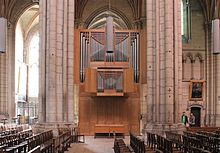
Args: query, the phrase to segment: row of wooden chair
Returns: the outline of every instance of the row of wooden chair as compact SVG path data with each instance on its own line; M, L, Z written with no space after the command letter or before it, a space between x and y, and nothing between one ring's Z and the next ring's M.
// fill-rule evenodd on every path
M24 141L25 141L25 139L32 135L32 131L31 129L29 130L18 132L17 133L8 135L0 136L0 143L1 147L3 145L10 147L18 144Z
M134 135L135 134L130 133L130 145L134 151L136 153L145 153L146 152L144 140L141 139Z
M69 130L65 132L59 135L59 136L54 139L54 148L55 152L64 153L62 152L67 151L73 141L73 137L71 135L71 131Z
M127 146L126 145L123 139L117 139L117 137L114 141L114 152L117 153L131 153L131 152Z
M198 132L184 132L184 137L182 137L188 140L186 141L190 141L190 145L192 146L196 146L198 148L209 151L209 152L216 153L220 152L220 140L219 135L213 132L204 132L200 131Z
M50 149L51 146L52 148L53 140L53 134L52 130L49 130L41 133L39 133L28 138L27 139L28 147L28 151L29 151L40 145L41 146L41 150Z
M0 138L0 143L1 147L0 148L0 152L12 153L17 152L27 152L27 143L26 138L30 136L31 134L32 136L32 130L24 130L26 131L16 132L18 133L2 136Z

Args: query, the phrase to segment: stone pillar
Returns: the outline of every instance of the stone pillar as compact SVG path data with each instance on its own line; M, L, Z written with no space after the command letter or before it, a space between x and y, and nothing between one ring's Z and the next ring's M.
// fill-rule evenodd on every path
M215 113L216 111L215 116L215 121L216 125L214 126L219 127L220 125L220 54L215 54L217 55L213 55L215 56L216 64L216 73L215 78L216 82L215 87L216 88L215 93L216 93L215 96L215 110L216 108Z
M147 5L146 7L147 9L146 14L147 22L146 20L147 36L147 58L146 56L147 62L147 102L147 115L146 122L155 122L155 112L154 114L155 106L155 55L154 44L155 42L153 33L154 29L154 19L155 21L154 12L154 8L153 6L154 0L148 0L146 4Z
M212 27L210 23L207 23L206 25L205 23L206 41L206 58L205 62L206 70L205 68L206 74L205 72L206 88L206 95L208 95L204 98L206 98L206 121L207 125L211 126L215 126L215 110L216 106L215 104L215 100L217 100L215 97L215 91L217 83L215 85L215 80L216 78L214 76L215 72L214 71L214 56L212 53L211 47L212 45L212 32L211 27Z
M174 72L174 47L173 49L174 41L174 28L173 15L174 10L173 5L173 0L165 0L165 32L165 75L165 95L166 107L165 123L172 123L173 121L173 117L174 95Z
M159 58L160 60L158 61L156 61L160 63L160 68L159 70L160 74L159 80L160 78L159 85L159 90L160 92L159 97L160 95L159 104L159 108L156 108L160 110L158 116L159 114L159 123L162 124L160 123L164 124L166 120L166 103L165 99L166 95L165 90L166 77L165 76L166 70L165 68L166 64L165 45L165 21L164 16L161 15L164 14L165 14L165 1L160 1L158 5L157 6L159 9L159 16L158 14L159 19L158 23L157 23L160 28L158 29L160 30L156 32L159 33L160 38L156 41L160 41L160 46L159 46L160 51L158 55L160 56Z
M74 124L74 75L73 71L74 55L74 1L64 0L45 0L40 2L40 55L40 76L39 111L39 123L69 123Z
M180 109L183 101L182 102L183 97L182 82L183 79L182 76L183 71L182 64L183 55L182 50L182 44L181 25L181 1L175 1L175 0L173 1L174 5L173 11L174 17L173 25L174 27L173 31L174 37L173 42L174 40L174 64L173 62L174 68L174 78L173 82L174 86L174 97L173 102L174 106L173 111L173 123L180 123L181 121L182 110Z
M7 107L6 110L8 110L8 115L9 113L10 118L15 117L16 114L15 113L16 106L15 105L15 26L12 24L11 23L8 27L8 41L7 39L8 45L8 50L6 54L7 54L7 65L11 65L7 68L7 73L8 91L7 90L8 94L7 100L8 99L7 103Z
M7 37L7 43L6 52L4 53L0 53L0 115L10 119L15 116L15 83L14 79L15 73L15 51L15 29L12 23L8 26Z
M181 105L182 97L182 46L181 27L181 22L180 1L168 0L162 1L158 1L149 0L147 3L147 9L146 13L147 19L147 81L147 110L148 114L145 126L146 131L155 128L160 131L167 130L179 129L180 125L172 125L175 123L180 123L180 118L179 105Z
M7 70L8 65L7 64L7 54L8 50L6 47L6 53L0 53L0 115L4 116L5 117L9 117L7 104L8 100L7 99L8 95L7 88L8 90Z

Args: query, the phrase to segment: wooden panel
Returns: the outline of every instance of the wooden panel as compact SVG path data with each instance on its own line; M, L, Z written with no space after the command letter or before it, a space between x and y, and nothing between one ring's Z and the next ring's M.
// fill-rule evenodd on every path
M94 134L97 133L114 133L112 132L119 133L125 133L124 126L125 125L119 124L96 124L94 128Z
M95 95L100 96L115 96L113 97L118 96L124 96L124 93L122 92L116 92L116 90L104 90L104 92L97 92L97 94Z
M134 92L134 71L131 67L130 69L124 69L124 91L125 93Z
M97 81L97 77L96 73L97 71L98 70L89 68L87 69L86 70L85 85L85 92L87 92L96 93L97 91L97 86L96 88Z
M145 45L146 39L146 28L145 28L141 30L140 29L139 35L140 33L140 80L142 84L147 83L147 75L146 71L143 71L147 69L147 65L146 62L147 64L146 56L147 58L146 53L147 53Z
M128 62L101 62L95 61L97 62L90 62L90 67L95 68L129 68L130 63Z
M74 72L75 76L74 77L74 81L76 84L80 83L79 73L80 71L80 31L78 30L74 30L74 60L75 58L74 63Z
M103 130L109 130L107 127L112 126L122 125L125 135L128 135L130 131L136 134L139 134L139 123L140 105L139 98L135 97L136 98L122 97L80 97L79 114L79 126L81 134L90 135L94 135L94 133L103 132ZM106 128L101 127L102 130L98 131L98 130L95 125L105 125L106 127ZM117 128L114 130L119 130L120 132L120 128L115 127ZM86 126L88 127L83 127Z

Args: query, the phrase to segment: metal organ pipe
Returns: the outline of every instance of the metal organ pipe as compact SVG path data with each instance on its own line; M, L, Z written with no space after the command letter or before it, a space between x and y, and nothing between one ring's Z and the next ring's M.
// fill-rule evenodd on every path
M103 90L102 85L102 78L100 73L98 73L98 91L102 91Z
M129 48L128 50L128 43L129 45L128 41L128 37L126 40L125 49L125 51L126 55L125 53L126 57L125 56L127 63L129 60L129 56L128 52Z
M114 48L113 43L114 45L113 40L114 40L113 37L114 39L113 32L113 18L110 16L108 16L106 20L106 58L107 60L105 61L110 62L114 61L113 60L113 56Z
M83 43L82 42L83 47L82 48L82 75L83 83L85 78L84 74L85 64L84 66L85 61L85 57L84 56L86 48L86 43L85 34L84 34L82 39Z
M135 76L134 75L135 83L137 78L136 77L137 77L136 73L137 75L137 39L135 35L134 44L134 71L135 75L134 73Z
M140 58L139 53L139 34L137 34L137 51L136 49L137 53L137 78L136 83L140 82L139 81L139 77L140 73L139 68L139 56Z
M88 64L89 60L88 58L89 54L89 43L90 45L89 40L89 36L87 40L87 45L86 58L86 69L88 67L89 63Z
M132 56L132 66L134 69L134 41L132 39L132 50L131 48Z
M82 40L83 36L83 33L80 33L80 82L83 82L83 54L82 56L83 52L82 54L83 50L83 38Z
M112 53L113 51L113 47L114 49L113 44L113 18L110 16L108 16L106 20L107 24L106 25L106 49L107 53Z
M85 43L85 49L84 62L84 68L87 68L87 56L88 44L88 40L86 36Z
M121 43L120 52L120 61L123 61L123 57L124 45L124 39Z

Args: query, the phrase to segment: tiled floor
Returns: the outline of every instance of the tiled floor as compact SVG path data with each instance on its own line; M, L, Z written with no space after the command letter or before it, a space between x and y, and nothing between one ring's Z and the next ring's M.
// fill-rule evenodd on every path
M75 143L71 144L71 148L69 148L69 151L64 153L114 153L113 147L114 143L114 139L112 138L96 138L95 140L93 136L87 136L85 139L85 143ZM125 137L124 141L127 145L129 142L129 137Z

